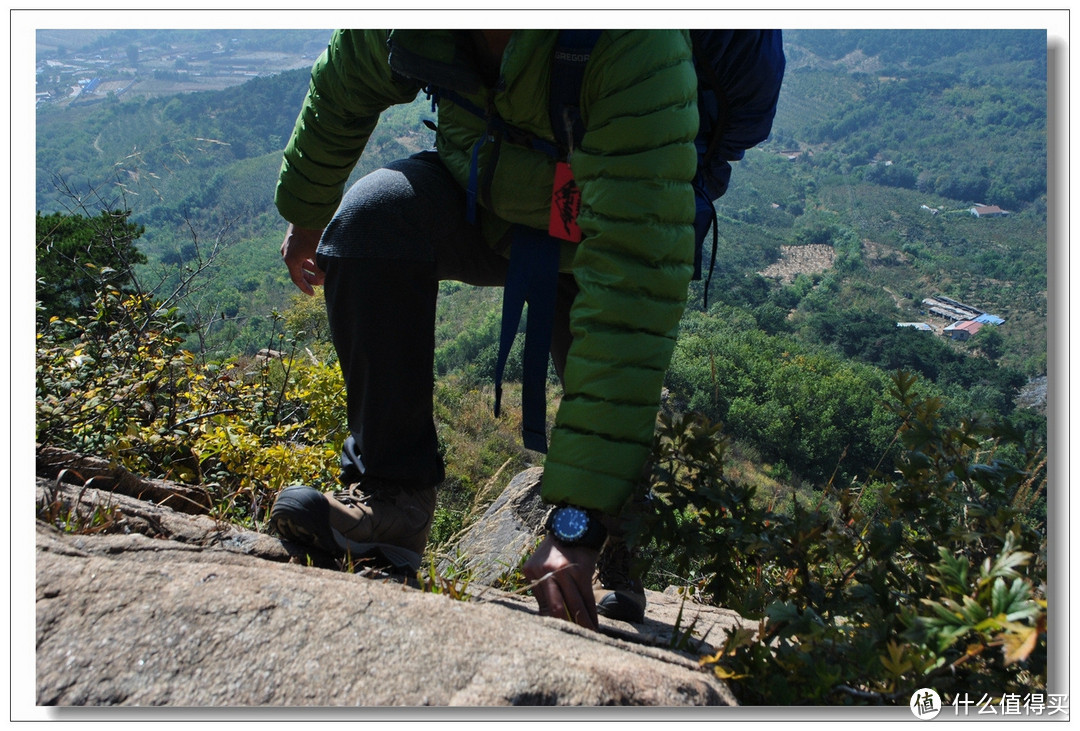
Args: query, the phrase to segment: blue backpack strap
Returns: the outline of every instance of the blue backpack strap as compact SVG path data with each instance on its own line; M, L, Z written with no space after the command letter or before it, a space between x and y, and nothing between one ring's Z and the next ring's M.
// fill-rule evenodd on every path
M716 206L712 198L706 191L700 168L694 182L695 200L695 255L693 280L697 281L702 278L703 254L702 247L711 232L711 255L708 274L703 291L703 309L708 310L708 295L718 247L718 227Z
M495 416L500 415L503 371L521 319L524 303L528 302L522 377L522 434L524 447L543 453L547 452L546 431L546 387L549 355L552 339L558 279L560 244L545 232L519 225L514 230L509 267L504 290L500 342L495 378Z
M522 435L525 448L546 453L546 384L558 285L560 240L543 231L519 225L514 230L510 253L509 268L504 290L500 343L495 376L495 415L500 415L503 373L520 321L524 305L528 301L522 378ZM553 55L549 110L553 131L558 142L558 156L567 159L585 132L580 115L580 97L586 62L601 31L561 31Z

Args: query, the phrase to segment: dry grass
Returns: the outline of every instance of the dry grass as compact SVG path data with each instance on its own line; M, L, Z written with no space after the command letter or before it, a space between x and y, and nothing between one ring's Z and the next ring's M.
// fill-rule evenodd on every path
M791 284L799 274L812 274L824 272L833 266L836 256L833 246L818 244L809 245L793 245L781 246L781 259L760 272L761 276L777 279L784 284Z

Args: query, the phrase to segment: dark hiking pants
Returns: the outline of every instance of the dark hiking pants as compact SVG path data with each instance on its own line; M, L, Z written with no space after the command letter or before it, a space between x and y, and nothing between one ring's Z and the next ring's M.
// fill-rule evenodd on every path
M503 286L508 261L485 244L478 227L466 221L465 195L433 152L425 152L387 166L360 179L346 194L337 213L327 227L318 248L317 263L325 274L325 294L332 339L340 362L346 388L349 434L342 454L342 480L347 484L363 476L410 483L422 488L440 483L445 478L433 417L434 325L439 280L454 280L474 285ZM552 348L556 371L561 375L570 341L569 311L576 289L571 276L561 274Z

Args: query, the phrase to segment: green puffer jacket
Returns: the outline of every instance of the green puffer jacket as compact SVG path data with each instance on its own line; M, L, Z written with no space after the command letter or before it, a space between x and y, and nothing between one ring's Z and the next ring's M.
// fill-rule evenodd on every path
M689 37L685 31L605 31L597 42L583 80L581 115L587 131L570 161L581 193L580 244L563 244L561 266L574 272L580 291L570 316L573 340L564 377L564 391L545 464L543 498L550 503L566 502L615 514L630 494L650 450L662 382L671 357L693 267L694 194L690 183L696 169L697 93ZM469 34L451 31L343 31L337 32L313 69L310 90L285 153L275 200L284 219L306 228L323 228L335 212L346 181L382 111L392 104L412 102L426 82L453 89L483 109L490 102L505 122L552 141L549 114L550 61L558 33L538 30L515 31L505 52L495 92L485 87L470 54ZM547 230L555 161L544 153L503 142L479 219L486 239L494 244L513 222ZM486 129L484 120L444 99L439 105L436 143L441 159L464 188L468 182L471 151ZM481 147L481 178L489 165L493 144Z

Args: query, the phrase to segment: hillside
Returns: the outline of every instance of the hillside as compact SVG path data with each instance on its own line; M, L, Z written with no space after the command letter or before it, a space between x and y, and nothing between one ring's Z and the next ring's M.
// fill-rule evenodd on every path
M788 66L772 137L735 166L730 192L717 203L721 239L705 312L704 282L693 282L682 340L668 380L674 404L698 408L729 424L765 457L807 476L828 475L842 452L873 453L885 424L859 429L854 420L816 447L784 425L797 398L731 348L793 354L854 375L861 391L879 395L886 372L911 368L941 391L958 414L970 408L1013 416L1019 388L1046 373L1047 243L1045 34L1037 31L901 31L903 44L893 31L792 31L784 34ZM128 99L113 94L96 105L41 108L38 117L38 206L41 211L70 210L74 203L132 210L132 219L146 228L139 242L149 261L139 269L143 285L159 294L182 289L185 309L198 331L188 341L214 359L253 355L302 322L307 346L326 354L326 345L309 334L326 330L318 311L300 303L276 255L284 225L271 204L280 154L307 86L307 70L299 67L223 90ZM437 370L483 387L489 383L497 330L498 296L446 282L440 307ZM385 114L355 174L429 145L432 135L420 122L431 110L422 98ZM922 301L943 295L1004 319L967 342L942 337L947 321L933 319ZM163 37L111 39L111 48L137 46L140 65L162 56L153 50L192 40ZM825 420L839 394L807 388L803 396ZM1045 417L1026 408L1014 417L1037 435L1045 434ZM983 203L1009 211L1003 218L976 218L970 209ZM821 264L800 265L798 247L811 247ZM896 328L898 322L925 322L937 333ZM814 378L793 362L788 382ZM204 273L184 284L184 270Z
M679 599L652 594L645 625L587 638L567 623L519 616L531 606L519 556L535 539L542 500L508 498L502 487L526 474L535 492L543 458L520 445L520 340L510 355L502 417L494 418L492 372L500 320L500 291L442 282L436 323L434 418L446 466L415 591L367 580L364 566L301 549L269 535L268 510L282 487L300 482L327 491L338 486L346 400L320 299L296 295L279 260L283 223L271 202L281 152L309 79L301 66L198 92L108 93L94 104L44 103L38 113L36 412L38 553L36 646L39 703L297 703L707 702L727 686L740 705L902 705L917 688L933 688L947 699L980 690L1012 698L1048 690L1049 608L1051 547L1048 505L1069 488L1047 470L1047 240L1046 39L1036 31L790 31L785 35L789 66L772 137L735 166L731 189L717 204L720 238L711 282L694 282L668 371L649 464L621 516L647 590L679 586ZM610 672L615 655L596 666L522 662L541 634L583 657L629 635L650 635L710 682L692 697L680 679L671 694L644 669ZM150 67L181 46L191 56L151 76L167 85L188 81L199 33L103 36L81 31L49 38L43 55L101 50ZM426 100L387 111L354 175L429 145ZM387 648L366 643L314 693L280 685L281 677L321 678L345 607L342 596L356 604L352 625L412 638ZM425 670L408 693L394 675L356 674L379 658ZM476 637L497 633L478 653L462 653L437 630L443 622ZM508 515L538 519L512 536L488 521ZM239 55L241 45L211 33L207 46ZM548 391L549 425L560 404L554 373ZM514 607L469 602L469 587ZM306 610L315 595L330 602L323 619ZM282 626L297 630L267 654ZM500 626L525 644L498 642Z
M115 97L124 99L165 96L189 92L219 90L235 86L253 78L310 66L325 47L330 30L133 30L58 30L38 29L36 40L36 79L39 108L96 105Z

